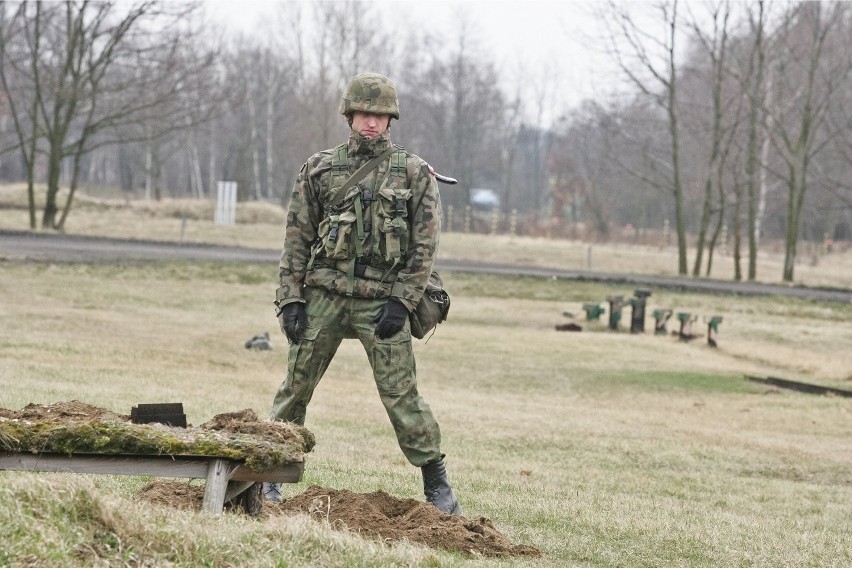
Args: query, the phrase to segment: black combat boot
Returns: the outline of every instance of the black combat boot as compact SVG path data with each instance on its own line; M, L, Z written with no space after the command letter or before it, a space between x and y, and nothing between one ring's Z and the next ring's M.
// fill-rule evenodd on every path
M448 513L454 515L462 515L462 510L454 494L447 477L443 457L437 461L427 464L421 467L424 484L424 492L426 499L442 512Z

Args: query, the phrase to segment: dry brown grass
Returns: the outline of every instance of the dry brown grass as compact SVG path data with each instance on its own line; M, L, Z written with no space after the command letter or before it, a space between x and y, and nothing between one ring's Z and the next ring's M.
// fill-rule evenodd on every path
M744 374L771 375L852 389L852 306L776 298L723 297L655 291L649 299L649 311L657 306L723 317L718 350L707 347L703 337L686 344L672 337L607 332L603 323L583 322L583 333L557 333L552 326L565 321L563 310L582 315L582 303L633 290L580 283L529 278L500 278L449 273L444 276L454 301L449 319L428 342L416 343L420 389L440 420L449 471L467 515L489 517L512 541L536 546L546 553L539 561L461 560L441 553L426 560L428 565L519 566L845 566L852 563L852 533L847 520L852 503L852 409L848 399L783 391L747 381ZM35 265L5 262L0 269L0 406L17 409L27 403L77 399L125 413L138 402L183 402L190 422L199 423L216 414L248 407L264 414L285 371L286 350L270 308L275 284L275 266L158 263L129 266ZM307 459L306 482L364 492L380 489L398 496L420 498L418 473L403 459L378 398L361 344L345 341L310 405L307 427L317 435L317 446ZM178 513L169 529L211 547L212 564L249 538L272 550L260 533L240 523L215 533L217 545L206 536L210 523L194 523ZM273 351L247 352L243 342L260 331L273 331ZM100 488L124 500L139 483L97 479ZM331 550L337 545L319 532L303 549ZM272 566L260 548L257 563ZM532 241L536 250L551 244Z
M723 565L843 565L852 541L845 522L852 499L852 412L846 399L783 392L746 381L742 374L753 373L850 386L850 307L785 300L711 297L662 293L648 299L704 312L724 312L719 349L648 334L609 333L598 323L577 334L554 332L565 310L576 311L585 298L599 298L608 291L601 286L535 279L506 279L447 274L447 284L455 297L450 319L428 343L416 343L421 389L441 422L451 476L468 515L489 517L512 541L541 547L547 556L536 565L716 566ZM184 402L189 421L198 424L215 414L248 407L264 414L283 375L286 356L282 336L273 333L273 352L245 351L243 342L258 331L275 331L269 300L274 289L274 270L246 265L158 264L132 266L33 265L5 263L0 274L3 326L0 332L0 383L11 387L0 392L0 406L16 409L28 403L77 399L123 412L139 402ZM311 403L307 426L317 435L317 446L308 458L306 483L366 492L381 489L403 497L419 498L417 473L402 458L376 393L362 349L355 341L344 343ZM104 482L104 486L121 497L137 484ZM491 560L476 565L518 565Z
M285 210L273 203L241 202L237 208L237 225L217 226L212 223L215 202L185 199L152 202L94 198L79 193L66 227L67 233L125 238L198 242L271 249L281 248ZM677 247L630 244L629 239L607 243L588 243L575 240L476 234L455 232L442 234L440 256L447 259L470 259L544 267L605 272L665 275L677 274ZM801 242L794 283L806 285L848 288L852 285L852 246L840 242L829 252L820 244ZM0 228L23 230L28 228L25 191L22 185L0 187ZM783 249L779 242L763 243L758 259L758 281L776 283L782 281ZM732 279L735 273L732 255L716 251L712 278ZM688 254L690 264L695 256L691 249ZM747 260L743 260L742 271L747 271Z

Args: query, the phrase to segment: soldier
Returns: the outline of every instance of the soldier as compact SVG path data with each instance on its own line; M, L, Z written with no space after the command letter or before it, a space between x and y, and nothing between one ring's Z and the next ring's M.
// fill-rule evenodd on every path
M422 469L425 498L445 513L462 514L448 480L440 446L440 429L428 404L418 393L409 318L425 290L437 249L441 217L440 198L433 170L424 160L391 143L389 129L391 119L400 119L396 87L387 77L373 72L355 75L344 92L339 109L351 128L348 142L311 156L301 169L295 183L290 202L275 302L281 328L290 342L287 377L278 390L272 406L271 419L304 424L307 404L343 338L357 338L365 348L382 402L394 428L400 448L410 463ZM264 484L266 499L281 501L280 484Z

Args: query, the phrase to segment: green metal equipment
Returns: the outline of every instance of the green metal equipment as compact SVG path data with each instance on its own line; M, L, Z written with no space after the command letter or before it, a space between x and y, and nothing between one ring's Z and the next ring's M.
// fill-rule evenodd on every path
M652 312L652 314L655 320L655 335L668 335L667 324L673 313L672 309L657 309Z
M617 331L621 317L622 310L625 304L623 296L608 296L607 300L610 306L609 319L609 329L613 331Z
M678 312L677 317L680 322L679 339L683 341L688 341L696 337L692 332L692 325L697 319L697 317L687 312Z
M630 329L631 333L644 333L644 327L646 300L652 293L648 290L644 289L636 289L634 292L634 297L627 301L632 306L631 325Z
M599 304L593 303L583 303L583 309L586 313L586 317L587 321L598 321L603 313L605 313L605 308Z
M712 316L708 323L707 343L711 347L717 347L718 328L723 319L723 316Z

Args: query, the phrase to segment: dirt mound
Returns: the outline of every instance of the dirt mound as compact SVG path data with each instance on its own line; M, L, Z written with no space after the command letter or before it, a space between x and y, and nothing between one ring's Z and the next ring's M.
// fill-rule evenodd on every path
M311 486L303 493L278 504L264 503L264 510L269 509L270 514L296 512L306 513L316 519L328 521L333 527L351 531L380 540L400 540L405 539L432 547L487 556L540 556L540 551L534 547L513 544L495 528L491 521L483 517L474 520L442 513L430 504L410 499L399 499L381 491L364 494L315 486Z
M129 421L131 416L117 414L108 410L90 405L76 400L60 402L50 405L29 404L19 411L0 408L0 417L11 419L26 420L32 422L63 422L71 420L78 421L88 421L92 420L105 421Z
M182 510L201 510L205 488L204 484L194 484L171 480L157 480L143 487L137 492L137 496L149 502Z
M219 414L199 427L205 430L229 432L236 434L247 434L266 441L276 443L285 443L297 437L303 437L305 445L305 451L310 452L315 444L315 438L310 432L291 423L259 419L254 411L250 409L235 412Z
M513 544L486 518L471 519L442 513L430 504L410 499L399 499L381 491L364 494L315 486L311 486L306 491L278 504L264 501L261 519L279 515L304 513L319 521L326 521L335 529L354 532L362 536L382 541L390 540L395 541L406 540L427 546L474 555L491 556L541 556L540 550L530 546ZM203 487L174 481L156 481L141 489L138 496L148 501L185 510L200 510L203 499Z

